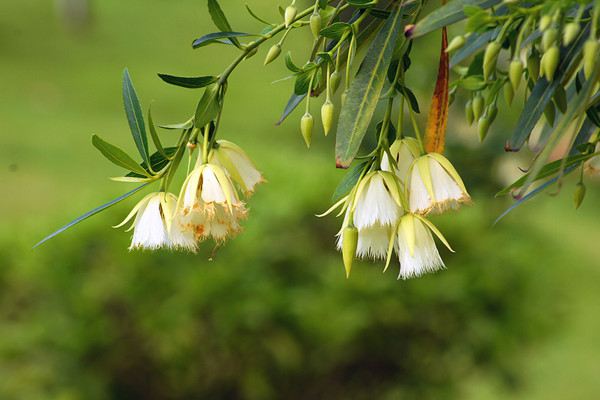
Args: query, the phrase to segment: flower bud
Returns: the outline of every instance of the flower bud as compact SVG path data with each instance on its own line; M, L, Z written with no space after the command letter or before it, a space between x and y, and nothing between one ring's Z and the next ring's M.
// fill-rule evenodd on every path
M301 119L301 133L305 142L307 146L307 148L310 148L312 133L314 122L312 115L310 113L306 112Z
M509 69L509 76L510 82L514 91L517 91L521 81L523 72L523 66L522 62L518 59L514 59L510 64Z
M544 114L548 125L553 126L554 124L556 113L554 104L550 101L545 108L544 110Z
M512 103L514 96L514 90L511 83L510 82L506 82L503 87L504 95L506 103L510 106Z
M544 52L548 50L555 42L557 38L558 34L558 33L557 29L553 28L548 28L550 29L545 30L542 37L542 48Z
M346 273L346 277L348 278L350 274L352 265L356 252L358 240L358 229L354 226L348 226L343 229L342 235L342 255L344 266Z
M543 15L540 19L539 24L539 28L541 31L545 31L550 25L552 21L552 20L551 16L547 15Z
M484 53L483 66L484 78L486 81L495 70L497 58L500 51L501 47L500 43L493 41L488 44Z
M290 5L285 9L284 16L285 27L287 28L293 23L295 18L296 18L297 10L295 6L294 5Z
M482 116L478 121L478 134L480 142L482 142L485 138L486 137L490 127L491 123L491 122L487 116Z
M558 85L554 93L554 101L558 108L562 113L565 113L567 109L567 96L564 88L560 85Z
M583 50L583 57L584 73L586 78L590 77L594 69L596 63L597 57L598 48L599 46L598 41L590 38L585 42Z
M578 209L581 205L585 197L586 191L586 187L583 182L579 182L578 184L577 182L576 188L574 194L574 204L576 209Z
M331 74L329 78L330 92L331 94L335 94L340 85L341 80L341 76L337 70L332 73Z
M330 100L326 100L324 104L322 105L321 110L321 118L325 136L327 136L331 129L333 124L334 112L334 105Z
M579 33L580 29L580 25L576 22L570 22L565 25L563 32L563 42L565 46L569 45L576 38Z
M466 102L465 107L465 115L468 125L471 126L474 120L473 105L473 104L472 100L470 100Z
M460 35L455 37L450 41L450 42L445 51L448 53L452 52L459 49L464 46L465 42L465 40L464 36Z
M543 54L541 61L541 69L542 73L548 81L552 81L559 61L559 51L558 46L554 45Z
M498 111L498 109L495 103L493 103L489 106L488 106L485 112L485 117L486 115L490 122L490 125L496 119Z
M483 111L484 105L484 101L483 97L479 94L476 94L473 99L472 103L474 119L480 119L481 116Z
M527 63L529 78L535 81L538 79L540 70L540 61L537 54L533 52L532 52L528 58Z
M270 63L276 59L279 56L281 52L281 46L278 42L270 48L264 61L264 65L266 65Z
M316 40L320 35L320 33L322 22L320 13L315 9L315 12L311 15L310 20L310 27L313 35Z

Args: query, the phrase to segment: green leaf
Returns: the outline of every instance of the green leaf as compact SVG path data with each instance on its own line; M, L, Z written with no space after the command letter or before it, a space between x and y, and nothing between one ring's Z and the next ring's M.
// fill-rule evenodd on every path
M351 25L347 23L341 22L336 22L320 30L320 35L324 37L336 40L340 40L343 35L351 30Z
M414 38L419 37L443 27L453 24L465 18L466 16L464 10L465 6L475 6L484 9L489 8L501 2L501 0L450 0L449 2L432 12L417 23L410 33L409 37Z
M123 74L123 98L125 110L132 135L137 148L144 161L148 161L149 154L148 149L147 135L146 133L143 115L139 100L132 82L127 67Z
M158 152L164 156L165 157L167 157L167 154L166 154L156 130L152 116L152 112L151 111L152 107L150 107L148 111L148 121L151 137L156 148ZM151 155L150 160L152 163L152 157ZM156 172L157 170L152 169Z
M420 108L418 102L418 101L415 95L408 87L404 86L399 83L396 83L395 88L398 92L402 94L404 98L408 101L409 105L414 112L419 113L420 113Z
M295 65L291 57L291 52L288 51L285 56L285 63L287 68L292 72L296 73L300 73L302 70L301 68Z
M243 37L256 36L258 35L248 33L240 32L217 32L213 33L207 34L193 41L192 46L195 49L214 43L234 44L233 40L238 37Z
M121 149L103 140L98 135L92 135L92 144L110 161L116 165L137 173L146 177L150 176L146 170L144 169L134 160Z
M472 91L477 91L483 89L487 84L482 75L472 75L464 78L458 81L458 85L467 90Z
M213 22L218 29L224 32L231 32L232 30L231 26L228 21L217 0L208 0L208 7L209 13ZM239 41L234 37L229 38L235 46L239 48L241 47Z
M470 35L467 39L466 44L455 53L452 57L450 61L450 68L454 68L455 66L463 61L475 53L485 48L488 43L496 38L502 28L497 28L485 32L480 34L476 34Z
M258 21L267 25L271 27L273 26L273 24L260 17L250 8L248 4L245 4L246 9L251 16Z
M336 165L340 168L347 168L355 157L359 149L373 115L386 79L387 71L391 61L398 37L402 30L403 25L401 7L396 7L393 16L387 19L368 50L362 65L357 75L350 85L344 106L341 111L336 139Z
M181 123L159 125L159 127L164 129L171 130L183 130L190 129L194 126L193 122L193 118L189 120Z
M377 0L348 0L347 3L352 6L358 8L369 8L377 4Z
M344 176L336 188L332 197L332 202L336 202L348 193L354 186L358 181L363 172L364 168L368 163L368 161L363 161L353 166Z
M165 82L176 86L193 89L205 87L217 81L219 77L213 76L187 77L181 77L164 74L159 73L158 76Z
M200 129L202 128L217 116L219 110L218 106L219 104L218 94L221 86L217 83L213 83L205 89L205 91L197 106L194 118L194 126Z
M174 146L172 147L168 147L163 149L164 154L159 151L153 153L150 157L150 164L153 171L160 171L164 168L170 163L171 159L176 153L179 147ZM145 177L135 172L131 172L126 175L128 177L133 177L142 178ZM140 166L144 170L149 170L147 165L144 161Z
M109 202L102 205L91 210L65 225L60 228L54 232L44 238L32 247L35 248L39 246L70 228L88 218L118 203L136 193L148 185L150 183L146 183L142 185Z

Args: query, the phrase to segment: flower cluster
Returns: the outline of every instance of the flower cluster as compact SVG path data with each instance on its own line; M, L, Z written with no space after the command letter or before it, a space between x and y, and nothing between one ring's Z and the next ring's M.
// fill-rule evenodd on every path
M344 215L342 227L338 234L338 247L342 252L346 273L350 274L352 262L355 257L386 260L386 270L389 265L393 251L397 254L400 264L399 278L406 279L445 268L432 236L436 236L452 251L448 243L436 227L425 217L431 213L442 213L449 209L456 209L459 205L470 201L470 197L461 178L448 160L439 153L422 154L418 142L412 138L397 139L383 155L379 167L375 163L367 164L361 176L351 191L323 215L327 214L341 207L340 215Z
M183 183L179 197L167 192L156 192L148 195L139 202L121 224L115 226L120 228L136 216L130 228L134 230L130 249L151 249L168 248L195 251L199 243L210 238L219 243L236 234L241 230L240 221L246 217L247 211L245 204L241 199L240 192L247 197L252 194L256 185L264 181L262 176L243 150L239 146L224 140L218 140L207 155L199 154L196 164Z

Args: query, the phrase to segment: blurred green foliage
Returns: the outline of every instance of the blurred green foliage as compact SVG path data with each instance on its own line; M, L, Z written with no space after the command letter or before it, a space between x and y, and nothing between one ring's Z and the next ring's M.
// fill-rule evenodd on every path
M330 196L342 173L333 168L333 138L317 137L311 152L305 151L297 126L298 113L283 127L272 126L288 96L289 84L268 84L286 73L280 64L262 68L260 57L251 60L232 79L222 133L245 148L269 180L250 201L250 214L244 233L217 250L207 243L199 254L127 252L128 234L110 230L134 202L125 202L32 251L31 245L65 221L127 190L128 186L107 181L105 176L119 174L90 146L91 133L99 133L122 146L131 146L119 94L122 67L129 66L145 107L155 98L156 120L171 122L182 120L192 111L198 93L166 86L152 74L162 72L192 75L219 71L234 54L229 48L190 50L191 39L212 29L202 1L92 1L91 18L85 25L66 26L46 1L24 0L2 4L0 16L0 73L5 77L0 98L1 182L5 190L0 202L0 399L70 399L309 398L395 399L502 398L524 394L524 398L591 398L598 394L596 355L600 354L593 332L600 326L597 289L598 270L597 229L599 192L593 190L578 215L570 210L570 193L524 206L492 229L491 222L508 203L490 197L499 187L492 178L493 151L480 152L453 142L451 152L474 195L475 206L435 219L458 253L443 253L449 270L417 280L396 281L393 269L382 275L380 265L359 262L348 281L333 243L339 221L313 217L328 207ZM415 88L427 103L435 71L414 71ZM240 31L258 29L242 13L242 1L226 5ZM436 52L437 37L424 42L415 65L424 65ZM273 20L278 17L274 6L253 0L252 7ZM451 130L463 133L459 103ZM557 326L574 326L572 336L563 336Z

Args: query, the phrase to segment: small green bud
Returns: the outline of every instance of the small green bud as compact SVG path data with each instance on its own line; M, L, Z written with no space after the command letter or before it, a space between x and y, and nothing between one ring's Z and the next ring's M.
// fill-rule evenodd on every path
M482 116L478 121L478 134L480 142L484 140L488 133L491 123L491 122L487 116Z
M489 119L490 124L493 123L496 118L498 113L498 109L495 103L491 103L487 108L484 115Z
M586 193L586 187L583 182L579 182L578 184L577 182L576 188L574 194L574 204L576 209L578 209L581 205L585 197Z
M553 28L548 28L550 29L545 30L542 37L542 48L545 53L554 43L555 43L558 36L558 32L557 29Z
M325 136L327 136L331 129L333 124L334 112L334 105L330 100L326 100L324 104L322 105L321 110L321 118Z
M558 85L554 93L554 101L558 108L564 114L567 110L567 96L564 88L560 85Z
M473 110L474 119L480 119L481 116L483 112L484 104L484 99L479 93L474 96L472 104Z
M493 41L488 44L484 54L483 65L484 79L487 80L491 75L495 71L497 58L500 51L501 47L500 43Z
M293 23L295 18L296 18L297 13L297 9L294 5L290 5L285 9L284 16L285 27L287 28Z
M584 74L587 79L591 76L597 61L599 43L595 40L590 38L585 42L583 50L583 56Z
M506 82L503 87L504 95L506 102L509 106L511 105L514 98L514 90L512 85L510 82Z
M548 125L552 126L554 125L556 113L554 104L550 101L545 108L544 111L544 115L548 124Z
M357 247L358 239L358 229L353 226L348 226L344 228L342 235L342 256L347 279L349 278L353 261L355 257Z
M470 100L466 102L465 107L465 114L466 120L469 126L471 126L474 120L473 105L473 104L472 100Z
M314 126L314 122L313 118L311 114L307 112L308 113L305 113L301 119L301 133L305 142L307 146L307 148L310 148L313 126Z
M264 65L266 65L274 61L281 53L281 46L278 42L270 48L264 61Z
M579 23L575 22L570 22L565 25L563 32L563 41L565 46L570 44L576 38L579 33L580 29L580 27Z
M332 73L331 74L329 80L330 88L330 92L331 94L335 94L340 85L341 80L341 76L339 72L337 70Z
M559 51L558 46L554 45L543 54L541 61L541 69L542 73L548 81L552 81L559 61Z
M509 69L509 78L512 85L513 91L517 91L521 81L523 72L523 66L522 62L518 59L514 59L510 64Z
M445 51L448 53L452 52L459 49L464 46L465 42L465 40L464 36L460 35L455 37L450 41L450 42Z
M320 13L315 9L315 12L311 15L310 20L310 27L313 35L316 40L320 35L320 33L322 22Z
M543 15L540 19L539 24L539 28L541 31L545 31L550 25L552 21L552 20L551 16L547 15Z
M537 53L532 52L528 58L527 63L529 78L535 81L538 79L540 71L540 61L538 56Z

